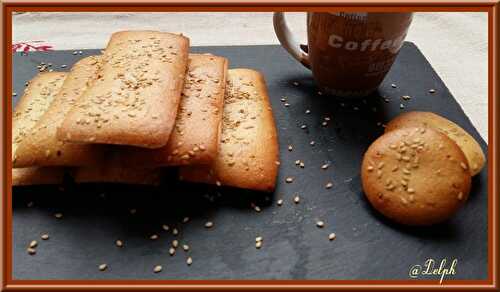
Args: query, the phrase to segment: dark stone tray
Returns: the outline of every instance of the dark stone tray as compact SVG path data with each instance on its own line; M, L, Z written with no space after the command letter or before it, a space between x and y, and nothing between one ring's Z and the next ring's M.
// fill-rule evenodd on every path
M487 174L486 167L474 180L471 196L465 207L449 222L429 228L412 228L392 224L376 213L367 202L361 190L359 171L362 156L368 145L382 133L383 129L380 125L403 111L423 110L436 112L458 123L478 140L486 153L487 146L441 80L414 44L406 43L378 93L363 100L345 101L318 95L309 72L294 60L279 46L195 47L194 52L209 52L230 58L230 67L249 67L262 71L266 78L278 128L282 164L275 194L270 195L235 189L219 189L203 185L183 184L167 177L161 188L100 185L76 186L69 181L63 192L56 187L27 187L13 189L13 278L18 279L407 279L410 267L423 264L429 257L437 261L458 259L455 279L487 279ZM83 56L98 54L100 50L85 50L82 55L73 55L71 51L55 51L14 55L14 89L18 94L15 103L24 89L24 83L37 73L36 66L41 62L51 63L57 71L63 63L69 66ZM174 235L162 230L162 223L179 228L178 241L191 245L188 254L179 248L173 257L167 252ZM38 240L37 255L27 255L26 246L34 239ZM263 236L264 242L260 251L255 248L255 236ZM153 267L160 264L164 267L162 273L153 274ZM325 115L332 119L327 127L320 126ZM104 273L97 270L100 263L108 263L108 268ZM286 108L279 99L286 95L291 106ZM297 158L305 162L304 170L294 165ZM315 226L319 218L327 224L322 230ZM284 182L286 176L295 176L295 181L289 185ZM252 202L260 206L262 210L259 214L250 207ZM216 224L209 230L203 226L208 219ZM301 196L300 204L293 204L294 193ZM337 233L337 240L328 241L329 232ZM124 240L124 248L114 246L117 239ZM55 212L62 212L65 216L59 220L53 217ZM51 235L48 241L39 240L42 233ZM188 255L193 258L193 264L188 267L185 262ZM319 169L323 163L332 163L328 170ZM324 186L331 180L335 186L328 191ZM160 238L154 242L148 238L155 232ZM412 100L402 101L401 95L412 95ZM282 207L275 205L278 198L285 199ZM181 223L183 216L190 216L189 223ZM131 208L137 209L135 216L128 213ZM289 144L293 144L293 152L286 150ZM437 89L433 95L427 91L431 88ZM311 109L311 114L305 115L305 109ZM309 144L312 139L317 143L313 147ZM387 97L391 100L387 104L382 97ZM299 127L307 123L306 131ZM35 206L26 207L31 200Z

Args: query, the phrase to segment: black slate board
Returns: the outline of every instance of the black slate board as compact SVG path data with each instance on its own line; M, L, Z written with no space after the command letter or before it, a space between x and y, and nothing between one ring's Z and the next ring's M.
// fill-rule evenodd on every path
M13 278L18 279L408 279L409 268L430 258L437 261L458 259L456 279L485 279L487 275L487 175L486 168L475 178L469 202L451 221L431 228L411 228L392 224L377 214L365 200L360 186L359 167L362 155L368 146L383 130L380 125L403 111L416 110L434 111L457 122L475 137L486 152L486 145L438 76L414 44L406 42L397 60L377 94L363 100L345 101L318 95L309 72L296 62L279 46L203 47L192 48L196 52L209 52L230 58L230 67L246 67L258 69L265 74L279 132L281 164L278 186L274 195L180 183L168 179L161 188L99 185L75 186L70 181L63 192L56 187L27 187L13 189ZM36 74L36 66L41 62L52 63L54 69L59 70L62 64L70 65L82 57L101 52L97 50L85 50L82 55L73 55L71 51L58 51L14 56L14 92L22 93L25 82ZM172 258L168 253L168 248L174 237L191 246L189 253L179 250ZM27 244L35 238L39 243L36 256L29 256L26 251ZM179 227L180 233L177 237L162 230L162 224ZM264 242L260 251L255 248L255 236L263 236ZM156 264L163 264L163 272L156 274L151 272ZM333 118L328 127L320 126L325 116ZM299 169L294 163L297 158L305 162L305 169ZM100 263L108 263L108 270L102 273L97 268ZM263 209L259 214L250 207L253 201ZM285 95L291 105L287 109L279 99ZM209 219L216 225L208 231L203 225ZM295 176L295 181L291 185L284 182L286 176ZM125 247L116 248L115 239L123 239ZM319 218L327 223L322 230L315 223ZM39 238L42 233L50 233L50 240L43 241ZM300 205L291 202L296 193L301 197ZM331 232L337 233L337 239L330 242L327 235ZM189 268L185 262L188 254L193 258L193 264ZM54 212L62 212L65 216L59 220L54 218ZM159 240L153 241L148 238L153 233L159 234ZM328 170L319 169L323 163L332 163ZM335 186L328 191L324 186L331 180ZM282 207L275 206L278 198L285 199ZM411 95L412 100L402 101L400 95ZM190 217L189 223L179 223L185 215ZM128 213L131 208L137 208L135 216ZM293 152L286 150L289 144L293 144ZM427 91L431 88L437 89L433 95ZM306 130L299 128L303 123L308 126ZM305 115L305 109L311 109L311 114ZM317 143L313 147L309 144L312 139ZM387 104L381 96L391 99ZM31 200L35 206L26 207Z

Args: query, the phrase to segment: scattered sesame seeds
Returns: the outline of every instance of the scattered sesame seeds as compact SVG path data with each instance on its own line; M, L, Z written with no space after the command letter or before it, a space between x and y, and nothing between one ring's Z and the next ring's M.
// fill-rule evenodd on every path
M152 234L150 237L151 240L155 240L159 238L157 234Z
M30 242L29 246L30 248L34 248L37 247L38 244L36 240L34 240Z
M153 273L158 273L162 271L162 266L160 265L156 265L153 270L155 272Z
M334 233L330 233L328 237L330 241L332 241L336 238L336 234Z
M214 225L215 224L211 221L207 221L205 224L205 228L212 228Z
M283 199L279 199L277 202L278 207L279 206L282 206L283 202Z
M292 183L293 181L293 177L288 177L285 179L286 183Z
M316 226L320 228L323 228L325 224L324 223L324 222L320 220L316 222Z
M49 235L47 234L42 234L41 237L42 240L48 240L49 239Z
M298 204L300 202L300 198L299 195L296 195L293 200L295 204Z
M123 247L123 242L120 240L116 240L115 244L116 244L117 247Z
M55 218L60 219L64 216L63 215L62 213L55 213L54 216Z
M189 267L193 262L193 261L191 257L188 257L186 261L186 263Z
M98 267L100 271L105 271L107 268L108 267L107 264L103 263L104 264L100 264Z
M327 189L329 189L333 187L333 183L329 182L325 185L326 190Z

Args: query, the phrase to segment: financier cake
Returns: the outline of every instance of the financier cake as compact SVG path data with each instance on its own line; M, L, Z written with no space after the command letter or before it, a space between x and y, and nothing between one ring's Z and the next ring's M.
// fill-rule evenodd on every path
M368 149L363 158L361 174L363 190L366 196L375 209L387 217L399 223L410 225L428 225L441 222L451 217L468 198L471 185L471 177L466 157L458 145L444 134L435 130L423 127L419 128L413 127L394 130L386 133L377 139Z
M385 133L397 129L407 127L426 127L436 129L447 135L451 139L457 143L464 153L469 163L470 171L473 176L479 173L484 166L486 161L485 156L480 146L476 140L462 128L453 122L443 117L431 112L422 112L414 111L401 114L389 122L385 129Z

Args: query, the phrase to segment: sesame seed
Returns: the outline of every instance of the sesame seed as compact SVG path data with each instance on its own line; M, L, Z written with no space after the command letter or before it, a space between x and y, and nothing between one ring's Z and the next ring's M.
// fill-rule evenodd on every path
M329 189L333 187L333 183L329 182L325 185L326 190L327 189Z
M257 242L259 242L263 241L263 237L261 236L259 236L255 238L256 243Z
M416 191L412 188L408 188L407 191L409 193L413 193Z
M336 234L334 233L330 233L328 237L330 241L334 240L336 238Z
M468 167L465 163L461 162L460 165L465 171L466 169L467 171Z
M163 223L162 228L163 230L168 231L170 228L168 225L164 224Z
M41 239L44 240L48 240L49 239L49 235L47 234L43 234L42 236L41 234Z
M434 89L429 89L429 93L433 94L434 93L437 91Z
M182 246L184 251L189 251L190 248L189 245L185 244Z
M281 200L280 198L277 202L278 207L279 206L282 206L283 202L282 198Z
M311 141L310 144L312 146L316 145L315 144L315 141Z
M214 222L208 221L205 223L205 228L212 228L214 224L212 223Z
M411 98L412 97L408 95L404 95L400 97L404 100L410 100Z
M297 195L296 195L293 200L294 202L294 203L298 204L300 201L300 197Z
M179 244L178 240L173 240L171 244L172 244L172 247L177 248Z
M31 248L35 248L37 245L38 244L36 240L34 240L30 242L29 247Z
M404 109L405 108L404 104L401 103L400 105L400 109Z
M107 268L107 264L100 264L98 267L100 271L105 271Z
M300 160L296 160L295 163L295 165L300 165L301 161Z
M158 239L158 235L156 234L154 234L150 236L151 241L152 240L154 240Z
M293 182L293 178L291 177L287 177L285 181L288 183L292 183Z
M17 94L18 93L14 92L13 91L12 96L17 96Z
M175 248L171 247L169 249L169 253L172 257L175 253Z
M256 212L261 212L261 208L259 206L255 206L254 209Z
M293 146L291 145L288 146L288 151L292 151L293 150Z
M173 228L172 230L172 234L174 235L178 235L179 232L177 228Z
M325 170L328 169L329 165L330 164L323 164L321 167L321 169Z
M284 97L281 98L281 101L284 102L288 99L284 96Z
M288 103L284 103L284 105L285 107L289 107L291 105Z
M302 129L306 129L307 127L307 125L303 124L303 126L302 124L300 128Z
M293 83L294 86L299 86L300 85L299 82L295 81Z
M324 94L320 91L318 91L317 94L321 96L322 95Z
M305 166L304 162L300 162L299 165L301 168L304 168Z
M193 262L192 258L190 257L188 257L186 261L187 265L190 266Z
M258 241L257 243L256 241L255 247L258 249L260 249L262 245L262 241Z
M457 196L458 201L459 200L462 200L464 195L463 192L459 192Z
M190 218L188 217L184 217L183 219L183 223L187 223L188 222Z
M32 255L36 254L36 249L32 248L27 248L27 250L28 254Z
M373 171L374 167L372 166L368 166L367 169L369 172Z
M223 184L218 180L216 180L216 186L220 186L219 187Z
M68 65L64 64L59 67L63 68L66 68L67 66Z
M156 265L158 266L155 266L153 270L155 272L153 273L158 273L162 271L162 266L160 265Z
M391 86L392 88L396 88L397 87L396 84L392 83L394 84L391 84Z
M116 244L117 247L123 247L123 242L120 240L116 240L115 244Z
M308 108L305 112L306 114L310 114L311 112Z
M329 124L325 121L323 123L322 121L322 126L325 127Z
M322 221L317 221L316 224L317 227L322 228L324 227L324 222Z
M55 218L60 219L64 216L63 215L62 213L56 213L54 214Z

